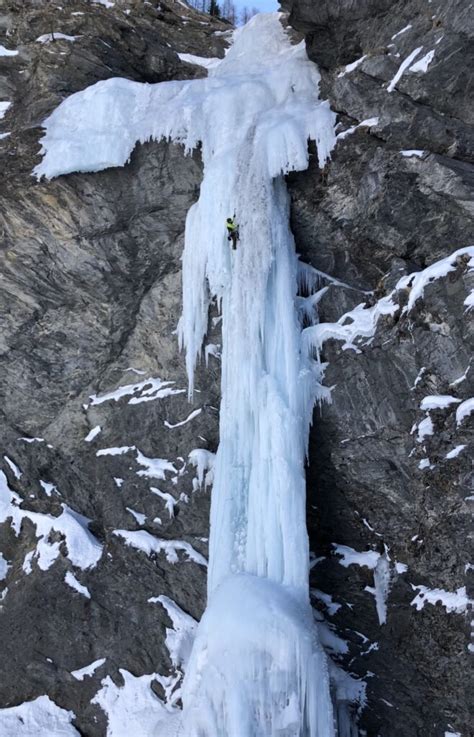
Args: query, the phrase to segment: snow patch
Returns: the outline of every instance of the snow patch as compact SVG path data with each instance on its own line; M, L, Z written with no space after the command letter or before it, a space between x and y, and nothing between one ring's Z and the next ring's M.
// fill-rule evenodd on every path
M192 617L181 609L177 604L168 597L163 595L156 597L152 597L148 599L148 603L160 603L165 609L172 622L172 629L166 627L166 637L165 642L167 647L174 667L185 669L190 656L195 636L197 625L197 621Z
M446 459L452 459L458 457L463 450L467 447L465 444L462 444L457 446L450 451L445 455Z
M10 490L5 474L0 470L0 522L11 520L12 529L19 534L23 519L29 519L36 527L36 534L38 541L35 556L41 569L46 571L59 555L61 543L49 541L49 537L52 532L60 533L63 537L67 548L67 555L73 565L84 570L95 566L102 555L102 547L88 529L89 519L76 512L64 504L61 505L63 512L57 517L21 509L22 498Z
M180 561L177 553L182 553L186 556L185 560L207 567L207 562L205 558L192 547L189 543L179 540L165 540L157 538L143 530L138 531L114 530L113 534L122 538L128 546L132 547L145 553L149 556L153 554L164 552L168 562L174 564Z
M391 37L391 40L393 40L399 36L403 34L412 28L412 26L413 25L409 24L396 33Z
M11 107L12 103L9 101L0 101L0 119L1 121L4 117L9 108Z
M10 57L18 55L19 52L16 50L10 50L0 44L0 57Z
M367 55L363 55L363 56L351 63L345 66L344 70L337 74L338 78L342 78L343 77L347 74L355 70L367 57Z
M200 415L202 411L202 408L198 408L190 413L184 420L174 424L170 424L169 422L165 420L164 424L167 428L172 429L183 426L191 421L196 417Z
M98 425L91 429L90 431L85 438L84 437L85 442L92 442L97 435L101 432L101 427L102 426Z
M365 119L358 124L349 128L348 129L337 134L336 138L339 142L339 140L343 140L347 137L352 134L357 130L361 128L365 127L369 128L378 125L379 121L379 117L373 117L368 119Z
M150 377L138 383L124 385L115 390L99 395L94 394L89 397L90 401L90 406L96 406L108 401L113 401L117 402L123 397L133 395L128 404L132 405L155 400L178 394L184 393L185 389L176 389L170 388L176 383L172 381L164 381L156 377Z
M216 454L205 449L195 449L190 452L188 457L191 464L194 465L197 470L197 488L206 488L212 484L214 480L214 470Z
M400 154L404 157L410 158L412 157L416 157L420 158L424 156L426 152L423 150L408 149L410 150L400 150Z
M435 50L430 50L427 54L414 64L410 67L408 71L412 73L426 73L430 64L433 59L435 54Z
M3 581L7 576L8 570L10 566L9 566L8 562L4 557L2 553L0 551L0 581Z
M74 713L58 707L48 696L44 695L32 701L13 707L0 709L0 737L47 737L80 737L79 732L72 726L72 721L75 717Z
M457 408L456 413L456 422L458 426L462 423L465 418L469 416L474 410L474 398L469 398L461 403Z
M413 51L404 60L401 64L397 72L387 87L387 92L393 92L404 73L414 60L419 53L421 52L423 47L418 47Z
M14 476L17 480L21 480L22 473L18 466L6 455L3 456L5 461L8 465Z
M213 69L221 63L222 59L214 57L215 58L202 57L191 54L185 53L178 53L178 57L184 62L196 65L203 67L207 69Z
M424 410L428 410L444 408L448 407L452 404L459 403L462 401L457 398L450 395L430 395L423 398L420 404L420 409Z
M83 681L86 676L92 676L98 668L100 668L106 661L106 657L101 659L97 660L88 665L76 670L72 671L71 670L71 674L76 680Z
M138 512L129 507L126 507L126 510L132 515L139 525L144 525L146 521L146 515Z
M418 428L417 437L417 442L422 442L425 438L425 437L433 435L434 431L434 427L431 418L428 416L419 423L417 427Z
M448 591L441 589L430 589L424 585L411 585L413 589L419 592L412 601L411 605L416 607L419 612L426 604L436 605L439 601L448 613L464 613L470 601L466 592L466 587L462 587L453 592Z
M355 565L372 569L376 568L380 555L378 552L372 550L370 551L358 552L350 547L333 543L332 546L334 549L333 554L341 557L339 562L342 566L347 567L351 565Z
M70 587L80 594L89 599L91 599L91 595L86 586L82 585L71 572L67 572L65 576L65 583Z
M137 734L137 725L139 725L140 737L174 737L178 732L167 731L167 724L171 728L171 719L176 712L172 707L168 707L159 699L151 688L151 684L155 681L162 682L162 677L156 674L144 675L137 677L123 669L119 670L124 682L122 686L117 686L108 675L101 682L101 688L90 703L99 705L105 712L108 718L107 737L129 737Z
M57 32L53 32L55 33L50 33L39 36L36 40L37 43L46 44L52 43L56 41L61 40L69 42L73 42L81 36L72 36Z

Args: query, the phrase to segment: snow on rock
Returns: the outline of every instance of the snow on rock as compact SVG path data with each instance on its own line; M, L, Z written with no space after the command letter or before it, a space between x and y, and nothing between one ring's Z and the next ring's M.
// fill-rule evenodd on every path
M7 464L17 480L21 479L22 473L18 466L6 455L3 455L4 459Z
M340 78L344 77L347 74L355 70L367 57L367 55L363 55L363 56L359 58L353 62L345 66L344 70L341 71L337 76Z
M155 400L178 394L184 393L185 389L173 389L174 381L164 381L156 377L150 377L142 381L136 383L124 385L115 390L99 395L94 394L89 397L91 406L96 406L108 401L119 401L123 396L132 396L128 403L132 405Z
M137 475L148 478L157 478L162 480L166 480L166 473L179 474L178 470L175 465L166 459L158 458L149 458L143 455L141 451L134 446L123 446L119 447L101 448L96 453L97 457L106 456L114 456L125 455L130 452L135 452L137 464L143 466L144 470L137 471Z
M172 424L165 420L164 425L169 429L173 429L177 427L180 427L188 423L201 414L203 408L199 408L192 411L185 419L174 424Z
M408 71L412 73L426 73L430 64L433 59L435 54L435 50L431 50L424 56L414 64L410 67Z
M470 256L474 258L474 247L472 246L456 250L449 256L434 263L421 271L402 277L397 284L395 290L410 288L408 302L404 310L409 312L413 307L418 298L422 298L426 286L432 281L446 276L451 272L455 271L457 258L464 256Z
M103 456L109 456L124 455L129 452L136 450L135 446L120 446L122 447L117 447L103 448L97 451L96 454L98 457Z
M204 68L209 69L215 68L223 60L219 58L214 58L202 57L191 54L185 53L178 53L178 57L183 61L192 64L204 67Z
M457 398L450 395L430 395L423 398L420 404L420 409L424 410L428 410L444 408L448 407L453 404L462 402Z
M191 561L203 566L208 566L206 559L199 553L186 541L178 540L165 540L158 538L143 530L136 531L118 530L114 530L113 534L122 538L127 545L146 553L148 556L162 552L165 553L167 561L173 564L179 562L178 552L185 553L186 560Z
M399 36L403 34L412 28L412 26L413 25L409 24L396 33L391 37L391 40L393 40Z
M109 676L102 680L100 689L93 699L91 703L99 705L105 712L108 718L107 737L125 737L138 736L137 729L139 724L139 737L172 737L178 733L174 731L167 731L167 721L171 723L175 710L166 706L158 697L151 688L152 681L160 681L161 677L156 674L144 675L136 677L124 669L119 669L124 682L121 686L115 684Z
M137 475L149 478L157 478L165 481L167 472L178 473L176 467L168 460L160 458L149 458L145 456L139 451L137 449L137 463L145 467L145 470L139 471L138 470Z
M6 577L8 572L9 566L8 562L4 557L2 553L0 551L0 581L4 580Z
M6 113L12 104L10 101L0 101L0 121L4 117Z
M423 150L413 149L409 149L407 150L401 150L400 153L402 156L407 158L416 157L420 158L424 156L426 152Z
M170 493L161 491L161 490L155 487L150 487L150 491L161 498L165 501L165 507L168 512L170 519L174 517L174 509L178 502Z
M412 51L409 56L404 59L395 75L388 85L386 90L389 92L393 92L404 73L410 66L414 60L422 50L423 47L419 47Z
M359 304L352 310L341 317L337 323L322 323L306 328L303 332L303 339L308 351L314 350L319 354L325 341L331 339L343 341L343 350L350 349L359 352L355 342L359 337L370 338L374 336L378 320L383 315L393 315L399 310L398 306L390 295L383 298L370 308L363 303Z
M368 119L365 119L356 125L349 128L339 133L338 133L336 137L337 141L343 140L350 135L354 133L358 129L367 127L368 128L378 125L379 121L379 117L373 117Z
M311 589L311 595L316 599L324 604L327 610L329 616L335 615L342 605L333 601L332 596L326 593L316 589Z
M468 399L464 401L457 407L456 414L456 419L457 425L460 425L467 416L468 418L474 410L474 397Z
M55 485L49 482L46 482L42 480L39 481L41 487L45 493L48 497L52 496L53 492L59 495L59 493Z
M35 557L41 570L47 570L53 563L60 553L61 543L49 541L49 535L54 531L60 533L64 538L67 550L67 556L73 565L84 570L95 566L102 555L102 546L91 533L88 528L89 519L74 511L65 504L61 505L63 511L58 517L22 509L21 505L23 501L20 496L10 489L4 472L0 471L0 522L10 520L14 531L19 534L23 519L29 519L36 527L36 535L38 539Z
M91 598L90 592L88 590L86 586L82 585L72 573L68 571L65 576L65 583L70 587L80 594L89 599Z
M466 310L470 310L474 308L474 289L473 289L464 301L464 305L466 306Z
M146 520L146 515L138 512L129 507L126 507L126 510L132 515L139 525L144 525Z
M424 438L428 436L433 435L434 431L434 427L431 418L428 416L419 423L414 429L418 429L417 436L417 442L423 442Z
M18 55L19 52L16 50L10 50L0 44L0 57L10 57Z
M71 36L58 32L50 33L39 36L36 40L37 43L46 44L52 43L56 41L61 40L70 42L74 42L78 38L81 36Z
M452 459L458 457L463 450L467 447L465 444L462 444L457 446L450 451L445 455L446 459Z
M413 590L418 590L418 594L414 598L411 603L419 612L427 604L435 605L439 602L446 608L447 613L464 613L470 601L466 592L466 587L462 587L453 592L448 591L441 589L429 589L427 586L411 584Z
M216 454L204 449L194 449L189 454L189 460L192 465L194 465L197 471L197 488L206 488L212 484L214 479L214 467Z
M90 676L94 675L95 671L99 668L106 662L106 658L101 659L97 660L88 665L76 670L72 671L71 670L71 674L76 680L83 681L86 676Z
M395 562L395 569L397 574L401 575L407 572L408 571L408 567L405 563Z
M157 597L152 597L148 599L148 603L160 603L165 609L172 622L172 629L166 627L166 638L165 642L169 652L171 660L174 666L185 669L190 656L198 623L195 619L185 612L173 601L168 597L162 595Z
M102 426L98 425L93 428L90 431L85 438L84 437L85 442L92 442L97 436L101 431L101 427Z
M48 696L44 695L34 700L13 707L0 709L0 737L80 737L79 732L72 726L72 721L75 717L74 712L59 708Z
M377 551L370 551L358 552L349 546L341 545L333 543L332 546L334 549L333 554L341 557L339 563L345 567L349 567L351 565L356 565L370 568L371 569L375 569L380 555Z

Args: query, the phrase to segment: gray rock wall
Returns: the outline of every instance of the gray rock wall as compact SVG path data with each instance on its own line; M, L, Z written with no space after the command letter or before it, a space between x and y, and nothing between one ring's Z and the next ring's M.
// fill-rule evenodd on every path
M312 571L312 585L343 605L331 615L316 593L315 604L328 618L335 632L348 643L348 653L333 653L338 663L367 682L367 704L360 721L369 736L442 737L446 731L471 736L472 692L468 646L470 611L450 612L443 605L426 603L419 611L412 603L421 586L455 592L466 587L472 597L472 499L472 426L468 417L458 426L455 417L457 404L473 395L472 352L472 316L463 304L474 283L463 258L449 276L432 282L411 311L403 314L409 291L399 293L400 310L380 319L374 337L357 340L357 352L335 340L325 342L321 359L328 362L325 383L332 388L332 401L316 412L308 472L309 523L316 564ZM290 12L289 24L305 35L308 54L320 66L323 92L339 115L339 142L324 173L313 160L309 170L290 177L292 225L302 260L357 289L343 288L323 278L320 285L330 285L319 305L321 322L334 322L360 302L370 305L391 291L401 275L422 269L473 242L473 162L472 103L466 70L472 65L472 18L468 3L309 2L297 0L283 4ZM379 624L373 592L375 571L366 565L344 565L333 544L345 545L359 552L376 551L388 564L390 575L386 624ZM387 89L403 60L421 46L413 63L435 50L426 73L406 71L391 93ZM420 402L428 395L451 395L459 401L444 409L421 411ZM419 422L430 415L434 433L417 442ZM445 458L458 445L466 445L456 458ZM351 72L344 67L365 56ZM424 150L406 157L399 151Z
M188 455L195 447L214 452L217 446L219 361L211 355L207 371L199 370L194 402L188 403L186 375L175 332L181 309L181 257L186 213L198 196L202 170L199 154L186 158L179 146L153 142L136 148L127 167L86 175L72 175L49 182L34 180L30 172L39 159L40 122L65 96L107 77L122 76L147 83L199 75L203 69L180 61L175 51L222 56L227 25L173 3L116 3L112 9L79 1L56 4L10 2L0 15L1 44L19 54L0 57L0 98L13 102L1 124L10 135L1 139L0 232L1 290L0 363L1 467L17 497L0 528L0 551L8 566L3 580L0 607L0 707L13 706L45 694L78 717L74 724L88 737L106 734L105 712L90 703L105 675L122 684L121 668L136 676L173 671L164 639L170 621L164 607L147 599L165 594L196 619L200 617L205 601L209 498ZM163 546L150 554L129 545L114 530L149 533ZM89 519L77 525L78 542L59 526L65 507ZM89 568L84 562L87 537L102 548L99 561ZM78 681L70 673L100 659L106 659L94 674ZM35 41L51 31L77 37L75 41ZM19 508L24 517L14 532L10 521ZM119 388L123 391L108 400L102 396ZM219 336L211 330L209 341L219 343ZM145 382L150 377L164 384ZM85 440L99 426L96 436Z

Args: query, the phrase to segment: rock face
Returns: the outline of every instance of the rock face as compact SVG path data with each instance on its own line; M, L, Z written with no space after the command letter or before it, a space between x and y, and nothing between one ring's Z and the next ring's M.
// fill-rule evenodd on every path
M194 403L187 402L184 364L175 335L181 300L180 260L186 213L197 197L202 174L199 154L186 158L178 146L152 142L136 148L127 167L37 183L30 173L39 160L40 124L65 96L114 75L149 83L204 75L203 68L181 61L176 52L222 57L228 26L174 2L54 2L9 0L0 11L0 131L0 296L3 319L0 326L1 465L0 486L0 708L13 706L45 694L75 715L74 724L85 737L104 737L108 716L93 700L107 675L118 685L145 674L174 672L165 640L171 619L155 597L167 596L195 619L204 609L209 500L206 485L218 439L218 325L209 330L209 367L198 372ZM285 0L293 28L305 35L309 55L321 68L323 93L339 113L341 135L329 166L321 173L313 157L308 171L290 176L293 230L302 259L323 274L308 268L306 286L320 287L319 320L333 324L362 301L375 310L392 291L391 306L371 331L344 342L330 337L321 346L331 398L316 414L308 467L308 517L314 560L311 581L317 615L327 618L324 641L338 665L367 682L367 700L359 722L369 737L444 737L445 733L471 734L466 609L472 553L469 403L474 382L471 364L473 335L465 300L474 285L468 256L461 254L411 302L413 282L395 288L398 280L472 244L474 168L468 69L472 66L472 15L467 1L443 4L378 0ZM94 663L97 668L80 680L71 673ZM403 61L418 50L400 77ZM163 681L152 686L163 697Z
M180 61L176 52L221 56L228 26L176 3L116 2L113 7L79 1L57 4L8 2L0 14L1 45L17 55L0 55L0 98L12 103L2 121L4 136L0 141L3 179L0 190L1 327L0 331L1 467L18 501L2 506L9 493L5 483L0 483L2 567L0 707L12 706L44 694L76 714L75 724L84 736L105 735L105 712L90 703L106 674L122 685L121 668L133 674L167 673L172 664L163 638L170 622L164 607L147 599L165 594L196 619L204 607L209 503L203 468L200 483L189 453L196 448L208 450L193 460L210 460L217 445L219 364L213 348L207 370L199 373L194 403L188 403L186 375L175 332L181 308L181 256L186 213L198 195L202 172L199 154L185 158L180 146L152 143L137 147L127 167L90 175L73 175L39 183L30 174L39 157L40 122L65 96L107 77L121 76L148 83L203 75L203 68ZM77 681L70 672L104 659L94 674ZM113 531L141 532L132 546ZM85 554L88 544L100 555L92 566ZM148 533L161 543L147 555ZM17 513L22 515L15 534L10 523Z
M309 523L315 562L312 585L343 605L336 611L321 604L321 594L315 593L315 602L329 618L336 633L349 644L334 657L353 674L367 678L367 704L360 721L368 735L443 737L446 731L471 735L472 693L468 660L469 633L465 602L472 588L472 478L472 427L456 408L473 395L472 321L465 302L474 283L465 258L459 257L448 275L430 282L409 311L410 287L395 291L396 312L379 319L374 335L357 338L354 348L330 338L322 346L322 360L327 361L325 383L332 388L331 403L323 406L315 418L308 473ZM292 225L302 260L352 288L320 276L320 287L329 286L319 303L319 320L331 324L359 303L374 304L392 290L402 275L421 270L457 250L472 245L474 184L472 106L466 72L472 62L473 19L467 2L438 3L369 1L364 2L288 0L289 24L305 35L308 54L321 68L323 92L339 115L339 139L331 161L323 173L314 161L307 172L291 175ZM377 614L375 593L386 594L386 621L381 625ZM448 406L429 409L431 395L452 397ZM442 590L459 593L458 608L441 604L448 600ZM393 82L404 61L418 48L404 74ZM367 554L360 558L337 545Z

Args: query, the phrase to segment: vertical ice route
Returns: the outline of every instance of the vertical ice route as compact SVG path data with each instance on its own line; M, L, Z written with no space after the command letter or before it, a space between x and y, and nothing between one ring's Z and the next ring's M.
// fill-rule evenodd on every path
M276 16L259 16L237 34L227 57L210 76L225 85L207 123L213 132L203 140L204 177L199 200L188 215L183 263L183 314L180 324L180 339L186 350L191 392L194 367L207 328L209 300L216 297L222 307L222 392L219 448L217 452L211 510L208 606L198 629L183 688L184 735L195 737L328 737L334 732L326 661L315 633L308 593L308 546L305 517L305 487L304 464L309 423L318 383L317 367L302 349L295 307L297 264L289 222L289 201L282 173L307 167L307 138L316 139L321 165L325 161L333 141L333 118L327 106L318 100L318 75L301 46L291 46ZM226 217L234 213L241 229L238 250L231 253L222 228Z
M35 173L49 177L73 171L92 171L125 164L137 141L166 138L183 143L189 152L201 142L204 173L199 200L188 212L183 259L183 312L179 326L180 343L185 348L190 395L194 387L194 371L207 330L210 304L215 299L222 309L222 392L219 445L212 493L208 605L198 629L183 687L183 715L180 735L187 737L332 737L334 731L326 659L317 638L309 600L304 462L312 410L318 389L318 366L303 347L295 309L297 261L289 223L289 201L283 174L308 166L308 139L315 140L321 167L335 144L333 112L319 98L319 74L306 55L304 44L292 46L280 23L280 14L261 14L235 33L233 44L224 60L205 79L146 85L119 79L104 81L66 99L44 124L43 158ZM225 218L234 213L241 229L238 251L231 252L225 236Z

